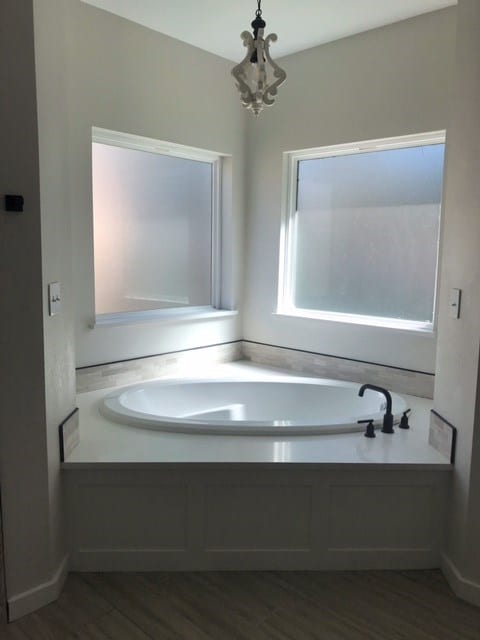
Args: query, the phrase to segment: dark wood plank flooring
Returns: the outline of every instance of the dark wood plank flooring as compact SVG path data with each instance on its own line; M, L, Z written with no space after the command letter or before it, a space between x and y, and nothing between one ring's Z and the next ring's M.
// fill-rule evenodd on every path
M0 640L480 640L480 610L456 598L439 571L302 572L124 573L94 573L70 574L61 597L57 602L0 629Z

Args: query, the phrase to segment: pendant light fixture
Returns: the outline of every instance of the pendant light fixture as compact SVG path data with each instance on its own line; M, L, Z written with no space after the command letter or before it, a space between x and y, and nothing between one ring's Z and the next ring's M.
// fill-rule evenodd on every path
M264 38L264 31L266 24L262 17L261 0L257 0L258 7L255 13L255 18L251 24L253 31L253 35L245 30L241 35L244 46L247 47L247 53L243 61L232 69L232 74L236 81L237 87L240 93L243 106L258 116L265 106L273 106L278 87L286 80L286 73L271 58L269 48L271 42L277 41L277 35L273 33Z

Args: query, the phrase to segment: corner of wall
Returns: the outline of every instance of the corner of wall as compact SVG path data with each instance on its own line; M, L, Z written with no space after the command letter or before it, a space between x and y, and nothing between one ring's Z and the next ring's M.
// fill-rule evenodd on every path
M446 554L442 554L441 565L442 571L447 581L454 592L458 597L476 606L480 607L480 582L473 581L463 576L462 574L450 558Z
M59 597L68 574L69 562L69 554L66 554L54 571L51 578L45 582L38 585L33 588L9 598L7 602L8 606L8 621L12 622L54 601Z

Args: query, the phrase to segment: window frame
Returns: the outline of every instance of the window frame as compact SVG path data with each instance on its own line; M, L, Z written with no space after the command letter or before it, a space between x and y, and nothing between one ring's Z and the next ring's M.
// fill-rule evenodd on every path
M445 144L446 130L440 130L431 132L321 147L287 152L283 153L282 198L277 302L275 315L286 316L376 327L429 335L434 335L436 330L439 279L440 243L442 224L442 205L440 205L439 232L437 240L437 259L432 322L423 322L376 316L371 316L302 308L296 307L293 302L293 285L295 257L294 243L295 233L295 219L298 190L298 167L300 161L380 151L384 150L423 146L435 144Z
M224 154L136 135L96 127L92 127L91 144L97 143L126 149L130 149L208 163L212 165L212 199L211 222L211 271L210 275L211 297L211 305L116 312L97 314L94 301L94 318L89 328L100 326L127 325L147 322L191 320L236 314L235 311L222 309L222 275L221 271L222 255L222 177ZM94 216L92 199L92 222Z

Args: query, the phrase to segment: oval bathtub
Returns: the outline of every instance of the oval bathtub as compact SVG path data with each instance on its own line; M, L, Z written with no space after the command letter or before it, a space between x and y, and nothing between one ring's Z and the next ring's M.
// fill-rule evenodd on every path
M321 379L296 379L246 381L218 379L174 380L157 380L123 388L109 394L103 400L101 411L106 417L132 426L171 432L237 435L265 435L286 436L343 433L363 430L366 425L357 425L358 420L373 418L377 425L381 425L384 411L385 399L383 395L373 391L366 392L363 398L358 396L359 384ZM396 423L406 407L405 401L396 394L392 394L392 409Z

